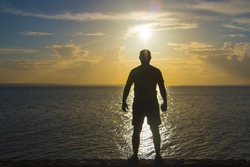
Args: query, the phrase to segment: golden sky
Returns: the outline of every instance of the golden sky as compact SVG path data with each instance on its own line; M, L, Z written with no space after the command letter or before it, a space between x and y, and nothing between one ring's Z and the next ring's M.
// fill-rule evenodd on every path
M149 49L152 54L151 65L158 67L162 72L166 85L250 85L250 11L250 0L230 0L226 1L200 0L180 1L168 0L147 0L129 1L106 0L101 1L93 0L80 1L54 0L34 1L2 0L0 4L1 29L0 52L0 83L40 83L63 84L124 84L131 69L139 65L139 52L143 49Z

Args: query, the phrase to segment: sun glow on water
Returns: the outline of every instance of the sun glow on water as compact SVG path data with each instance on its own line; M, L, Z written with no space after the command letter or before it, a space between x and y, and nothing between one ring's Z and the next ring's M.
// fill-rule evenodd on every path
M153 158L154 148L153 142L152 133L148 124L147 123L147 118L145 118L144 121L141 134L140 141L139 153L142 158L149 158L149 159ZM149 156L150 155L152 156Z

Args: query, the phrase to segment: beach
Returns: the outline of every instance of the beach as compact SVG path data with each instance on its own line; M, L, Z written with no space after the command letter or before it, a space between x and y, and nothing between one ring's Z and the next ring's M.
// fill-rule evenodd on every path
M22 160L18 161L10 160L6 160L0 161L0 167L53 167L106 167L126 167L128 166L125 159L115 159L111 160L97 159L90 159L88 160ZM165 159L164 162L164 166L169 167L249 167L250 165L250 161L244 160L236 160L232 159L226 160L218 160L202 159L198 160L186 159ZM147 160L143 159L139 161L139 166L146 167L151 167L155 166L154 161L153 159Z

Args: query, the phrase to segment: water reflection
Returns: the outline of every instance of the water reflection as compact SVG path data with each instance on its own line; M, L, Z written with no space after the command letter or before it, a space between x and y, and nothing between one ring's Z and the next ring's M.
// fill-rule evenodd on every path
M129 107L129 112L125 113L124 112L122 116L123 120L123 128L124 126L122 133L123 138L129 146L129 149L125 150L120 146L119 150L121 151L125 151L123 155L127 155L128 156L124 158L126 158L132 155L133 152L132 147L132 135L133 131L132 120L132 110L133 96L133 92L132 90L130 94L127 99L127 100ZM155 155L154 145L153 142L152 133L150 129L150 127L147 123L147 118L145 118L144 121L140 137L140 144L138 152L139 157L143 159L153 159ZM169 134L166 126L161 126L160 129L159 129L162 136L163 139L164 137L164 141L169 138ZM160 98L159 97L159 101L160 105L162 103L162 99Z
M181 149L180 142L179 138L180 138L180 119L181 116L183 119L183 113L180 113L180 110L178 110L178 103L174 102L172 94L171 89L167 89L168 93L168 108L167 112L161 112L161 117L162 123L159 127L160 132L161 136L161 153L163 157L172 157L178 155ZM155 153L153 142L152 133L150 127L147 123L147 118L145 118L143 126L140 137L140 145L138 153L139 157L145 159L154 159ZM126 158L133 153L132 148L132 143L131 139L133 130L133 126L131 125L132 119L132 111L131 107L133 100L132 92L128 98L128 103L130 107L130 112L122 113L123 121L123 126L122 135L124 140L127 145L125 150L119 149L121 151L126 151L121 154L128 156L122 158ZM159 95L159 105L163 102Z
M139 150L139 156L142 158L148 158L146 159L155 158L153 157L154 149L152 134L150 128L150 127L147 123L147 118L145 118L142 131L141 134L141 140Z
M122 88L118 87L33 87L17 88L1 89L0 103L2 107L0 111L0 148L0 159L90 159L96 158L111 159L128 158L133 153L131 138L133 132L131 107L133 99L133 91L129 97L128 102L131 111L126 113L121 111L121 96ZM166 113L161 113L162 126L160 124L160 129L162 145L161 152L164 158L191 158L201 159L212 158L227 159L231 158L238 159L250 159L250 116L249 112L250 104L250 91L249 87L172 87L167 88L168 94L168 103L169 107ZM154 150L151 131L145 120L143 126L139 151L140 158L154 158Z

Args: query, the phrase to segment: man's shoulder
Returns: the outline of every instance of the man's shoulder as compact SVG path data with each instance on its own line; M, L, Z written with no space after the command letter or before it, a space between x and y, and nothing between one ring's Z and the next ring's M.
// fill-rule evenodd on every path
M159 69L156 67L150 65L149 68L149 72L154 74L158 73L156 74L160 74L161 73L160 69Z
M159 71L160 71L157 67L150 65L149 67L154 70Z
M133 73L139 70L140 70L141 66L138 66L134 68L131 70L131 73Z
M138 66L134 68L131 70L131 74L135 74L142 71L146 71L152 73L150 72L156 73L160 73L160 70L158 68L151 65L147 66L146 68L141 65L139 66Z
M143 66L144 65L140 65L132 69L133 70L144 68L146 67L147 68L155 69L160 70L156 67L151 65Z

